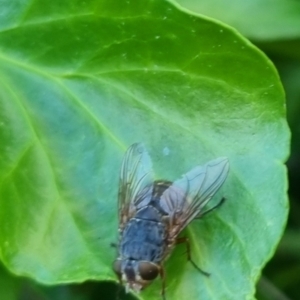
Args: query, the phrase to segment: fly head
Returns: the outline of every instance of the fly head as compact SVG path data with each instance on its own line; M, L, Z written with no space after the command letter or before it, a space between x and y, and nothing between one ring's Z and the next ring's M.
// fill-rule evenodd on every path
M130 289L138 293L147 286L157 277L160 272L160 266L154 263L146 261L138 261L130 259L116 259L113 265L113 269L119 278L120 281L125 283L127 293Z

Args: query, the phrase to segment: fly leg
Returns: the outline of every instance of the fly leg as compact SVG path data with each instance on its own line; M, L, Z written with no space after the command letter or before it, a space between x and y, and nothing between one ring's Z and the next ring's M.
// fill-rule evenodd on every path
M191 258L190 243L188 238L186 237L181 237L176 239L176 244L178 244L185 243L187 251L187 255L188 261L190 261L195 268L201 273L206 276L210 276L210 273L204 271L200 268L197 265Z
M161 295L163 300L166 300L165 293L165 273L163 267L161 267L159 272L162 282L162 286Z

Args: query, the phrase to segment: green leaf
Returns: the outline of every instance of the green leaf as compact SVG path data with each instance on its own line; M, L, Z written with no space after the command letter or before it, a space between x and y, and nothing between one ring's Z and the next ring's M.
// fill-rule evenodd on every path
M221 0L208 0L204 1L196 0L177 0L178 3L187 8L193 11L222 21L238 29L243 34L249 38L258 41L270 41L284 39L282 40L300 38L300 1L266 0L253 0L249 1L239 0L231 0L227 1Z
M104 280L117 280L110 266L118 253L109 245L117 240L117 201L118 175L123 155L127 147L135 142L144 142L151 155L157 177L173 180L196 165L221 156L228 156L230 163L230 175L213 203L223 195L228 199L221 209L200 221L195 221L186 232L191 242L193 258L201 268L213 274L209 279L198 273L186 259L184 246L178 246L166 264L166 299L253 299L255 283L263 266L272 255L281 235L287 218L286 171L283 162L288 155L289 133L285 118L284 94L277 74L271 62L257 49L235 31L211 20L191 14L169 2L156 0L133 0L119 2L117 6L106 0L61 2L51 1L16 2L2 1L0 64L1 79L0 100L0 253L4 264L14 273L28 276L47 284L79 282L89 279ZM157 299L162 282L158 279L139 296L144 299Z

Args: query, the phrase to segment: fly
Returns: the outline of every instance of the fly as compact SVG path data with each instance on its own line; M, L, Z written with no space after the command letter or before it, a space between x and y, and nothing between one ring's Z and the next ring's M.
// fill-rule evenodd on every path
M178 237L180 233L193 219L202 217L223 203L224 198L215 206L204 211L204 208L224 182L227 177L229 169L228 159L224 157L210 161L203 166L197 166L185 174L179 179L173 182L165 181L154 181L151 160L143 144L137 143L129 147L125 154L122 165L120 175L118 201L119 223L119 231L120 237L118 245L118 257L113 264L113 268L121 284L125 284L126 292L130 290L139 292L147 286L160 274L162 281L162 298L165 300L165 280L163 263L169 255L176 244L185 242L189 261L201 272L206 275L210 275L203 271L191 260L188 239Z

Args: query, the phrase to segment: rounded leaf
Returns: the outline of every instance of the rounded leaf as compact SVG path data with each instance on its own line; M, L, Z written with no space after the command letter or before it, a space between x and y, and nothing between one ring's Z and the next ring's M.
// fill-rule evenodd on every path
M169 2L156 0L140 0L120 1L117 5L108 0L63 2L62 1L3 2L1 16L0 81L0 248L2 261L13 273L29 276L40 282L51 284L83 281L88 279L116 280L111 266L118 252L109 245L118 241L117 206L118 177L124 152L133 142L143 142L149 151L157 178L175 180L194 167L223 156L229 157L230 173L225 183L212 202L224 195L227 200L220 210L191 225L186 232L190 240L193 260L203 269L213 274L208 278L201 276L186 259L184 246L178 246L166 264L167 299L253 299L255 283L263 266L273 253L283 230L287 218L286 171L283 163L288 153L289 133L285 118L284 93L276 71L270 61L258 50L234 30L211 20L190 13ZM161 287L161 280L157 279L139 297L146 299L157 298Z

